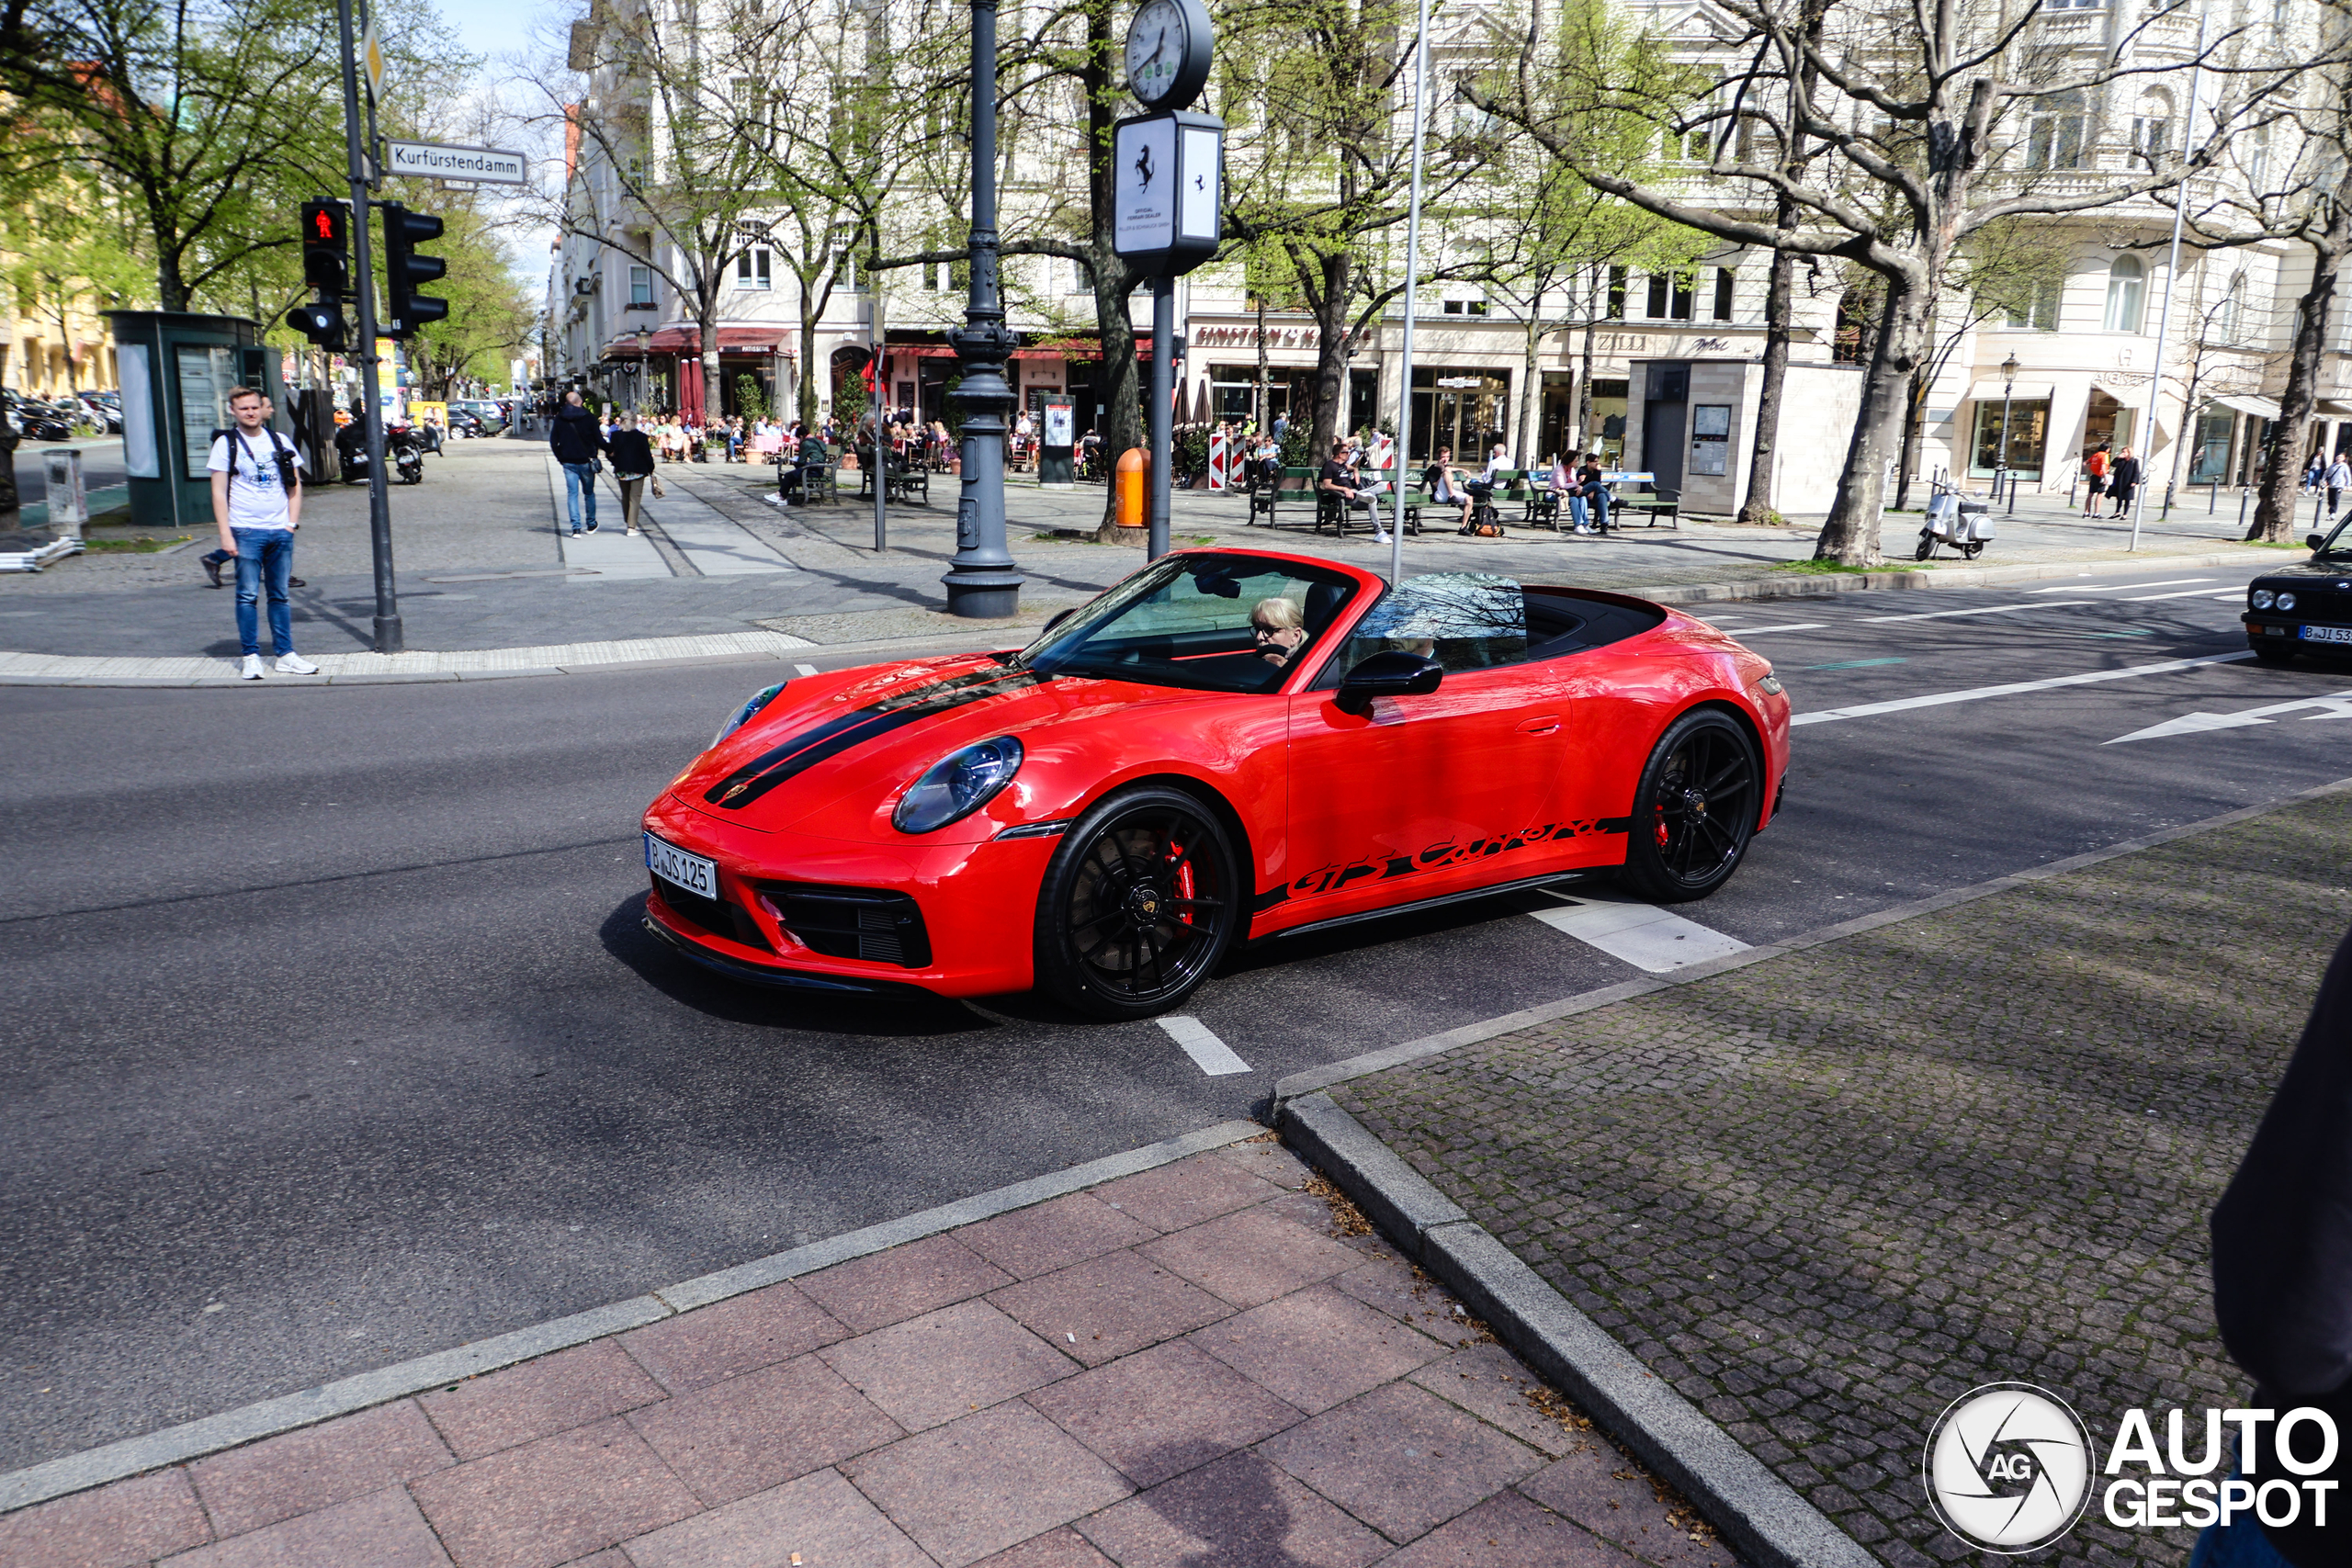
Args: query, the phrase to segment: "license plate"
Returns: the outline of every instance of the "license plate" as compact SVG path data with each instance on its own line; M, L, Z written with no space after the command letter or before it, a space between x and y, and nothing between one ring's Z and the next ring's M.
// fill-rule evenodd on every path
M2324 626L2305 625L2301 629L2301 637L2302 640L2331 643L2352 644L2352 627L2341 626Z
M653 874L674 885L709 898L718 898L717 864L710 859L692 854L648 832L644 834L646 865Z

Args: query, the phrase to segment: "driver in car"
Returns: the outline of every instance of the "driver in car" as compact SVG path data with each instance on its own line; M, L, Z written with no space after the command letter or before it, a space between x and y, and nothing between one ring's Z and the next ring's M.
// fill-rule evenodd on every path
M1252 635L1261 659L1276 666L1286 664L1306 641L1306 633L1301 610L1295 602L1286 597L1272 597L1259 602L1250 614Z

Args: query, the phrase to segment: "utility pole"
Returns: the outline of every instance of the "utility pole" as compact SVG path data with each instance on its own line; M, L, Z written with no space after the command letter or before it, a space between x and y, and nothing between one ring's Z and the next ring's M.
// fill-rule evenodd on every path
M970 271L966 325L948 333L961 363L961 379L951 399L962 410L961 480L956 523L957 551L944 578L949 613L967 617L1002 617L1017 614L1023 577L1006 543L1003 461L1007 411L1015 399L1003 370L1013 346L1001 299L995 184L998 0L971 0L971 220L968 243Z
M359 110L358 73L355 52L352 0L337 0L350 199L354 220L352 235L358 341L355 346L363 378L365 434L368 461L370 533L376 594L373 646L380 655L402 652L404 637L397 604L385 471L385 447L377 355L378 331L369 235L370 197Z

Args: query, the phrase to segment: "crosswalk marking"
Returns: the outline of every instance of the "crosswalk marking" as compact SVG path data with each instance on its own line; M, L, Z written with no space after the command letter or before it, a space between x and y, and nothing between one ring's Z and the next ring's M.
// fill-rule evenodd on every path
M1653 973L1661 973L1747 950L1747 943L1653 905L1570 898L1555 893L1563 907L1531 911L1533 918L1622 961Z
M1250 1073L1253 1069L1196 1018L1186 1015L1162 1016L1156 1021L1206 1076L1224 1076Z

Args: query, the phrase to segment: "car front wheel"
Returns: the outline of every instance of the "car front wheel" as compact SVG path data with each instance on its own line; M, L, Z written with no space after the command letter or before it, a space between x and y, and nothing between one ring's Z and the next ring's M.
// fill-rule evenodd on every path
M1073 1008L1110 1020L1141 1020L1176 1007L1211 973L1238 931L1248 896L1235 851L1220 822L1199 801L1179 790L1139 785L1114 793L1092 807L1064 835L1044 879L1035 921L1036 974L1040 988Z
M1763 774L1756 748L1744 728L1720 709L1700 709L1676 720L1657 743L1642 773L1636 791L1626 862L1618 880L1628 891L1652 902L1669 903L1703 898L1725 883L1736 869L1752 837L1759 813Z

